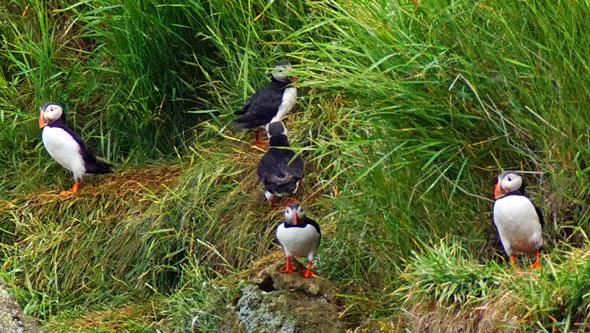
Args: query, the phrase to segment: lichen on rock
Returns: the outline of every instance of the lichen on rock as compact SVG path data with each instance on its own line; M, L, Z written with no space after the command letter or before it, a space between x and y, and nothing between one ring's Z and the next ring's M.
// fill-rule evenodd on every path
M218 327L220 332L282 332L286 333L329 332L346 332L346 323L338 318L341 308L337 303L331 283L320 277L304 278L297 272L290 274L279 274L280 262L263 270L241 289L241 296L234 305L229 306L230 312ZM303 265L297 264L298 272L303 269Z

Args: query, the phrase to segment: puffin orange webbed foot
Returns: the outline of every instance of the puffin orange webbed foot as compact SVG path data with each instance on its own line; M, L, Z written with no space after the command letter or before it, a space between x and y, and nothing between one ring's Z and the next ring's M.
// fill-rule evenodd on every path
M76 193L78 191L79 185L79 181L76 181L73 185L71 189L62 191L60 192L60 196L65 196Z
M290 273L296 271L296 267L290 264L290 257L286 257L286 265L278 271L281 273Z
M289 263L279 270L280 273L290 273L295 271L298 269L295 266L289 264Z
M536 268L541 268L540 261L539 263L540 255L538 250L536 253L536 260L533 264L529 265L529 268L533 269Z
M308 268L304 271L303 271L301 275L305 278L309 278L317 276L316 275L316 274Z

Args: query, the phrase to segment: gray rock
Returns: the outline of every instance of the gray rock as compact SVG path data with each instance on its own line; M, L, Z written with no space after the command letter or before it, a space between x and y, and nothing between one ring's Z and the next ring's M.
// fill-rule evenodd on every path
M242 296L239 300L236 307L237 319L246 332L270 332L297 333L302 332L297 329L293 317L289 315L289 303L287 299L288 294L277 292L272 293L272 297L269 297L268 292L261 291L257 286L251 285L246 285L242 290Z
M248 284L241 289L241 296L235 305L229 307L229 313L217 328L219 332L258 332L262 333L269 332L291 333L346 332L345 323L337 317L341 309L336 301L331 283L321 277L303 278L298 273L282 274L278 272L283 263L278 263L263 270L251 280L252 284ZM299 272L303 267L299 265Z
M0 283L0 332L5 333L36 333L41 332L37 326L33 319L24 314L16 302L5 289L4 284Z

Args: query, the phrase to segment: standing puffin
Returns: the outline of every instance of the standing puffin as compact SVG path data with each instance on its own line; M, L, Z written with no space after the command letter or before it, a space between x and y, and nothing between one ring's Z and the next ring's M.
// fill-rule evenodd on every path
M302 207L298 204L291 204L285 208L284 220L279 223L276 230L276 235L285 252L286 261L286 265L280 269L280 273L290 273L296 270L295 266L291 265L291 258L298 257L307 257L308 260L307 269L302 272L302 276L307 278L315 276L315 273L311 271L312 263L315 254L319 245L321 238L320 226L313 220L307 217L304 212Z
M525 186L524 179L522 176L513 171L506 171L498 176L494 194L495 200L492 208L493 220L498 230L503 247L510 258L510 263L514 266L515 260L513 253L522 253L531 254L536 253L536 261L528 267L532 268L536 268L540 267L539 258L539 250L543 244L542 228L543 224L543 220L542 213L524 193Z
M257 172L259 179L263 182L265 190L264 194L267 201L272 205L275 198L293 194L297 191L299 183L303 175L304 169L303 159L299 156L295 157L295 152L288 149L289 145L286 128L282 122L279 121L270 123L267 127L267 133L270 143L270 148L262 157L257 167Z
M59 192L62 196L77 192L81 179L87 174L99 174L112 172L112 165L97 158L88 149L80 137L67 126L65 113L63 107L56 103L51 102L41 105L39 119L39 127L42 128L42 140L45 147L52 158L65 168L72 172L75 182L70 190Z
M236 121L237 128L250 129L259 127L275 121L279 121L295 106L297 95L297 88L289 86L292 82L297 81L297 77L292 77L287 74L291 69L290 63L286 61L281 61L276 64L272 72L271 81L266 85L248 98L243 108L233 113L240 116ZM259 130L255 131L256 144L261 145L259 138Z

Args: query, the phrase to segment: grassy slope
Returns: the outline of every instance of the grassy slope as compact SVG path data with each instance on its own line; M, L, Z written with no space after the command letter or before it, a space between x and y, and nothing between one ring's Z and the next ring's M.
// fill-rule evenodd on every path
M369 316L382 318L408 311L428 319L439 313L463 317L465 325L479 325L482 316L492 323L534 328L557 326L565 329L588 320L586 255L588 214L584 204L588 199L588 113L584 111L590 80L585 56L589 50L587 6L562 2L551 4L505 3L501 1L396 3L375 1L337 2L180 1L175 5L157 5L154 1L30 2L22 0L0 7L4 18L0 82L0 166L5 172L0 179L3 276L27 311L43 319L48 329L117 330L183 329L193 324L196 330L210 330L225 311L253 261L279 250L272 242L272 227L282 213L262 203L254 169L261 152L250 147L247 134L234 133L226 124L248 93L266 81L267 69L276 59L288 58L297 65L300 93L298 108L287 120L293 144L301 149L306 161L306 178L300 199L323 226L326 236L318 256L319 272L337 283L344 298L347 319L356 324ZM545 270L517 273L505 268L489 216L491 186L500 169L527 170L531 195L547 215ZM51 195L70 181L40 146L35 122L37 105L50 98L67 104L70 120L98 153L120 165L115 175L91 180L80 197L64 200ZM136 165L153 164L156 159L163 160L143 174ZM443 328L458 323L433 320ZM481 307L500 310L480 313Z

